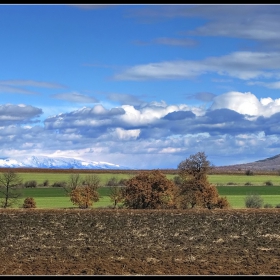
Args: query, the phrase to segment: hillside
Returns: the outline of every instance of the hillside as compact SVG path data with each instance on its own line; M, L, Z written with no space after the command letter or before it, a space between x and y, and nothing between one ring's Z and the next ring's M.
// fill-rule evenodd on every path
M248 170L257 171L279 171L280 169L280 154L278 154L278 155L264 159L253 162L248 163L231 165L225 166L219 166L215 167L216 170L221 171L244 171Z

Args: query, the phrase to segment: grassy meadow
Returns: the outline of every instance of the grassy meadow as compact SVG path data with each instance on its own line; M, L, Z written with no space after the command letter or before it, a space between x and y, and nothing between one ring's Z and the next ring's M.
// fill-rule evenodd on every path
M270 181L276 186L280 186L280 175L245 175L236 175L224 174L214 175L212 174L208 176L209 181L217 186L234 185L238 185L243 186L248 182L255 186L260 186L265 185L265 182ZM67 173L34 173L29 173L25 172L21 173L16 173L21 177L23 182L34 180L36 181L38 185L42 185L46 179L49 181L49 185L52 185L56 182L69 181L71 174ZM82 179L91 174L95 175L99 177L102 185L106 185L106 184L110 178L114 177L118 180L123 179L121 178L128 179L134 175L138 173L132 174L118 173L101 173L93 172L95 173L80 174L81 178ZM166 174L167 178L170 179L177 175L170 174Z
M259 195L263 198L264 204L270 204L274 207L280 204L280 175L234 175L226 174L212 175L212 174L208 176L210 182L216 185L220 196L226 197L230 203L232 208L245 208L245 197L250 194L255 194ZM23 183L33 180L37 182L38 187L34 188L23 188L22 192L23 196L16 207L21 207L23 200L27 197L32 197L36 200L37 208L77 208L71 202L63 188L51 186L56 182L69 181L71 173L50 173L25 172L21 173L17 173L21 178ZM105 207L113 204L108 196L109 192L109 187L105 187L108 180L114 177L118 180L131 178L134 175L130 173L95 173L80 174L82 180L88 175L92 174L98 176L102 186L99 190L100 196L100 200L93 205L94 208ZM171 179L177 175L171 174L166 174L167 178ZM42 187L45 180L48 180L48 187Z

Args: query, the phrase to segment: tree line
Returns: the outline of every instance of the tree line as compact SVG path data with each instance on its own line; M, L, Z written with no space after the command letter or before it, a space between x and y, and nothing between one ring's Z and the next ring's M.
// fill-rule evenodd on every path
M231 207L226 197L219 196L216 186L212 184L208 181L208 174L212 167L204 152L199 152L180 162L177 168L178 174L172 179L168 179L164 173L159 170L141 171L136 175L129 179L124 180L122 188L116 184L111 187L109 195L113 204L113 208L121 207L131 209L178 209L201 208L213 209L218 208L223 209ZM100 180L97 175L89 174L82 181L78 172L70 175L69 182L63 188L73 204L82 209L92 207L95 202L99 201L99 196L98 189L101 187ZM18 187L21 183L20 177L14 171L10 170L0 175L1 207L6 208L11 206L20 196L18 192ZM34 199L29 197L24 200L23 208L35 208L36 206Z

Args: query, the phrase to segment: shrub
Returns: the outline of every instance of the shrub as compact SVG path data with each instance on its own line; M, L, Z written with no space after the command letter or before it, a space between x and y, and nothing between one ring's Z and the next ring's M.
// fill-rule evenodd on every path
M276 208L280 208L280 204L278 204L274 207Z
M36 208L36 203L33 197L28 197L26 198L25 199L23 204L23 208Z
M251 186L253 184L251 182L247 182L246 181L245 186Z
M178 186L180 186L181 185L183 180L182 179L180 176L177 175L173 177L173 182Z
M220 209L226 209L230 208L230 204L228 200L224 197L219 197L217 202L216 207Z
M59 181L61 182L54 182L53 187L58 187L65 188L67 184L67 182L63 181Z
M272 204L266 203L265 205L264 203L264 208L273 208Z
M49 186L49 180L45 180L43 183L43 186Z
M127 179L122 178L121 180L120 178L118 185L121 186L125 186L127 181L129 180Z
M32 181L27 181L24 183L24 187L27 188L33 188L37 187L37 182L34 180L30 180Z
M118 186L119 184L119 183L116 177L111 177L108 181L106 185L109 186L113 187L114 186Z
M261 208L263 204L263 199L257 194L250 194L245 197L245 204L246 208Z
M246 170L245 173L247 176L251 176L254 175L253 171L251 170Z
M238 185L236 183L232 182L228 182L227 185Z
M267 186L273 186L273 183L271 181L267 181L263 183Z

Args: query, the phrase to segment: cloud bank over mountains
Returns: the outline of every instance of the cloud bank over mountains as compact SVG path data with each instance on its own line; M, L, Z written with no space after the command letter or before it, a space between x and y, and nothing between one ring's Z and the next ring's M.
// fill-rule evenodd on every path
M148 165L142 160L146 158L154 168L167 167L176 168L180 161L191 152L204 151L211 156L238 154L250 150L252 154L265 148L273 150L279 148L280 121L280 99L264 98L259 99L251 93L230 92L214 97L209 106L192 106L185 104L169 105L164 102L152 102L137 106L129 105L121 105L117 107L105 108L101 103L91 107L83 107L77 110L52 116L43 120L43 125L37 122L43 109L28 105L0 105L0 120L2 125L0 129L0 140L2 156L40 154L44 151L45 155L80 157L90 160L98 154L97 161L115 162L119 164L133 168L143 168ZM153 154L157 154L161 160L153 162ZM123 161L117 154L125 155ZM263 158L259 156L255 160Z

